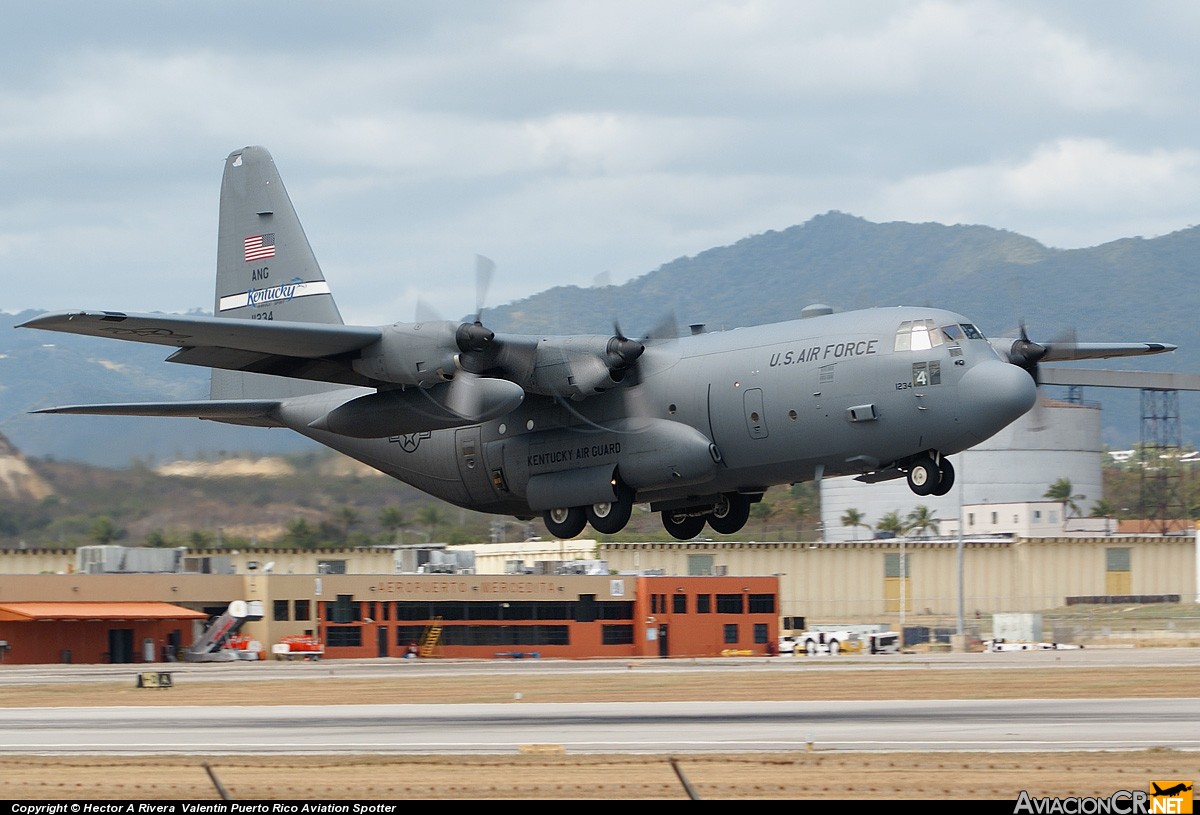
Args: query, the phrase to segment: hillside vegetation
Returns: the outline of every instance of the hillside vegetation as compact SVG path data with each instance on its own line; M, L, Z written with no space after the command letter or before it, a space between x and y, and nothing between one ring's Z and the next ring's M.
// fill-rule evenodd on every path
M439 542L456 544L519 540L546 533L540 521L526 522L464 510L447 504L335 453L323 451L264 458L238 456L166 463L139 462L127 468L113 469L47 458L28 460L28 465L53 492L43 499L0 497L0 548L34 547L55 548L101 543L143 546L237 547L262 546L313 548ZM736 535L714 537L732 540L811 540L819 538L819 505L816 487L808 483L770 489L762 502L753 506L749 524ZM1097 509L1107 518L1144 518L1159 499L1151 490L1143 507L1143 468L1136 458L1104 468L1105 498ZM877 531L936 535L938 520L913 495L913 505L883 518L862 517L857 520ZM602 540L648 541L669 539L657 514L638 506L628 527L617 536L597 536ZM1171 503L1192 517L1200 517L1200 484L1180 467L1179 493ZM1047 500L1063 500L1069 512L1084 500L1070 486L1050 478L1046 483Z

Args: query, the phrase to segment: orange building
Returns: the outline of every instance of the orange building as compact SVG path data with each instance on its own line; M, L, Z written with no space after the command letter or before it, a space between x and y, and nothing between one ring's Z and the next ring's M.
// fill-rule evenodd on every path
M0 603L0 656L5 662L31 664L60 662L101 663L127 663L137 661L157 661L163 658L163 645L178 647L186 636L190 640L193 620L206 620L206 614L164 602L97 602L75 601Z
M778 579L774 577L696 577L638 576L582 577L526 576L480 577L415 575L380 578L370 591L371 600L349 595L319 602L317 636L323 643L325 657L351 658L404 656L413 646L421 656L480 658L534 656L576 659L606 657L686 657L767 654L778 636ZM604 584L608 592L588 591Z
M703 657L770 653L779 633L778 577L602 575L351 574L279 574L256 570L245 574L78 574L0 575L0 643L0 663L140 663L178 659L205 635L207 626L236 601L251 601L262 611L237 629L238 640L261 646L255 651L268 659L279 645L301 643L318 648L289 655L301 658L352 658L405 657L411 649L426 657L491 659L530 656L557 658Z

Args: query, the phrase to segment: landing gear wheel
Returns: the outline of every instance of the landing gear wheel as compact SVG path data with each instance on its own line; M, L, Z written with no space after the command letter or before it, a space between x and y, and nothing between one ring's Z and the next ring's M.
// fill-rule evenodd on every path
M912 492L919 496L930 495L939 483L940 479L939 469L933 459L927 455L923 455L911 462L907 477L908 484Z
M707 520L708 525L716 532L720 534L733 534L742 529L749 517L750 507L749 498L739 493L727 493L721 495L718 500Z
M943 496L947 494L953 486L955 479L955 472L953 466L948 458L942 458L941 463L941 477L936 487L932 490L931 494L937 496Z
M571 507L569 508L558 508L547 510L543 513L543 519L546 527L550 534L559 539L567 539L574 538L582 532L588 520L583 507Z
M632 500L624 495L611 502L594 504L586 507L586 518L594 530L601 534L614 534L621 531L629 521L632 509Z
M699 515L693 516L681 512L665 511L661 513L663 526L674 538L681 540L689 540L697 536L702 531L705 521L704 517Z

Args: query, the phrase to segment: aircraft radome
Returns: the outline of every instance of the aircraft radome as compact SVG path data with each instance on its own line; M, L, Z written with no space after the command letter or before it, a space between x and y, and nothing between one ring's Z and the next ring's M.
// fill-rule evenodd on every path
M930 307L891 307L836 313L824 306L805 307L793 321L676 337L672 330L633 340L615 327L611 335L546 336L493 333L480 320L403 322L379 326L345 326L268 150L246 146L226 159L221 192L214 316L176 316L108 311L72 311L44 314L22 326L156 344L175 348L166 361L212 368L210 400L63 406L35 412L200 418L242 425L289 428L457 506L529 520L540 514L554 537L573 538L589 524L600 534L623 529L635 504L648 504L675 538L689 540L708 526L719 535L737 532L769 486L852 474L868 482L904 477L916 495L946 494L955 479L948 455L978 445L1033 407L1040 362L1162 353L1176 348L1162 343L1035 343L1025 337L989 340L963 315Z

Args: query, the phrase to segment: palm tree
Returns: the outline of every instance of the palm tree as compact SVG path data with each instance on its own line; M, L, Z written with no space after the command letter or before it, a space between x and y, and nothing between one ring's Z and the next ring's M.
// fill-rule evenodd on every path
M342 506L337 513L338 520L341 524L341 533L343 541L347 541L352 528L360 523L360 517L358 511L354 508L350 506Z
M767 530L769 521L776 513L778 509L774 503L764 500L752 505L750 513L752 518L761 519L762 523L762 540L767 540L768 535Z
M406 524L406 519L403 511L398 506L390 505L380 511L378 520L381 527L390 533L390 536L393 542L398 544L402 542L401 539L400 531Z
M1063 524L1064 528L1072 512L1077 515L1081 512L1077 501L1085 500L1087 496L1080 494L1073 494L1073 487L1069 479L1060 476L1047 490L1042 496L1062 504L1063 510Z
M1105 529L1106 535L1110 530L1109 519L1113 518L1117 512L1116 507L1107 499L1102 498L1096 501L1093 506L1090 513L1090 517L1095 518L1102 518L1106 520Z
M428 529L426 542L431 541L434 533L439 526L444 523L445 518L440 507L434 504L426 504L419 508L416 514L417 522Z
M857 540L857 527L862 526L870 531L871 525L864 522L864 514L855 508L849 508L841 517L841 525L846 526L853 527L854 540Z
M308 522L305 518L300 517L295 519L287 525L287 529L284 539L286 545L297 548L316 548L319 541L318 532Z
M900 519L898 510L893 510L880 518L875 525L876 532L887 532L897 536L902 535L905 531L905 527L904 522Z
M926 530L929 529L936 535L939 530L939 521L933 511L928 507L924 505L918 505L908 514L906 527L910 531L914 531L919 536L923 536Z
M105 545L123 537L125 532L118 527L109 516L104 515L96 518L92 524L89 533L91 538L95 540L98 544Z

